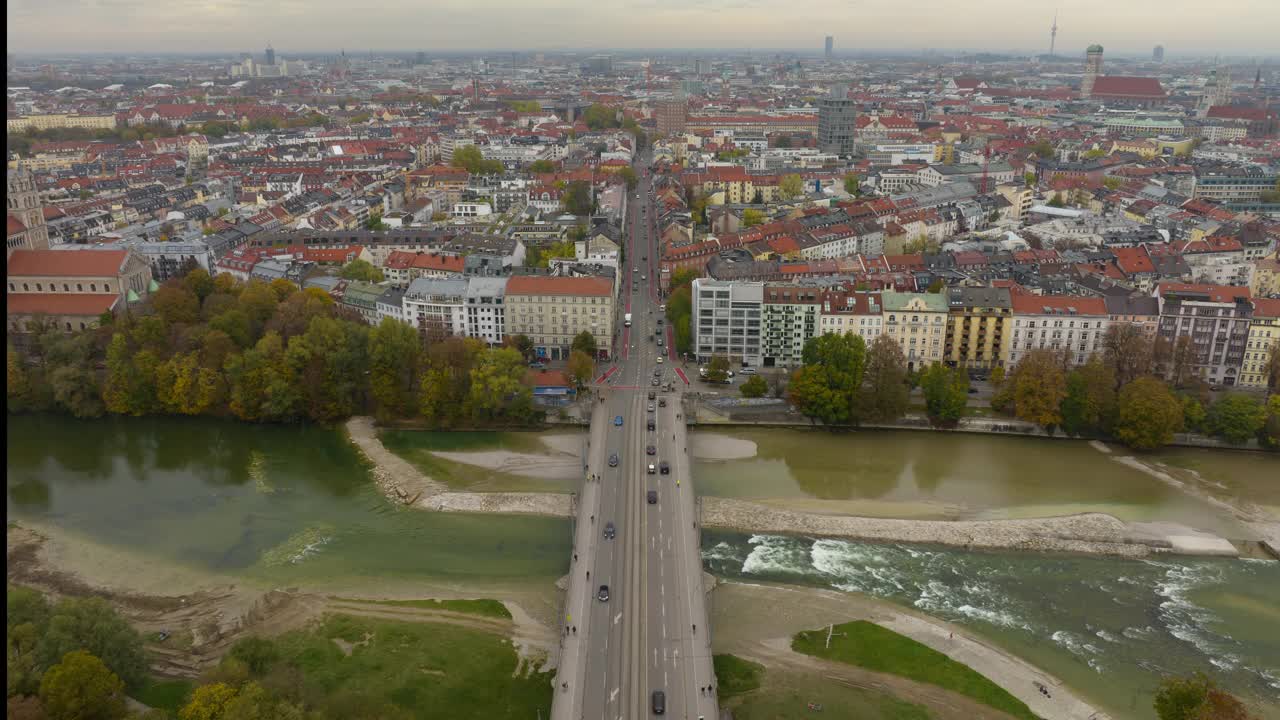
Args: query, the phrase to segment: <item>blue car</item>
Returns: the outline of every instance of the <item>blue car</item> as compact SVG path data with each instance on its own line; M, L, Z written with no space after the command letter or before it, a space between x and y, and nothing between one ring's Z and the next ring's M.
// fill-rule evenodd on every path
M620 415L614 417L614 426L623 426L623 417Z

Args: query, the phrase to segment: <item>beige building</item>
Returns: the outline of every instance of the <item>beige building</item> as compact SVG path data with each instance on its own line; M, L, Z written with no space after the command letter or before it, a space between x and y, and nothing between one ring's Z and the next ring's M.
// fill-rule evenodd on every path
M117 124L116 117L112 115L42 114L7 119L7 133L22 133L29 129L43 130L67 128L90 129L114 129Z
M881 294L877 292L851 292L840 290L821 293L822 308L819 318L819 333L853 334L861 336L868 346L882 333L884 322Z
M1101 353L1109 319L1108 311L1105 300L1099 297L1035 295L1025 292L1017 292L1012 295L1014 317L1012 338L1004 346L1003 362L1010 368L1033 350L1049 350L1064 354L1067 363L1073 366L1082 365L1095 353Z
M1242 387L1267 388L1269 379L1269 366L1272 354L1280 351L1280 299L1260 298L1253 298L1254 311L1251 319L1245 353L1238 385Z
M1005 287L984 287L980 288L950 288L947 295L949 318L945 347L945 361L952 366L975 369L990 369L1001 364L1007 353L1005 347L1011 336L1012 324L1012 308L1010 290Z
M947 333L949 312L946 298L942 294L883 292L881 296L883 311L883 332L898 341L903 351L909 370L918 371L933 363L943 361Z
M149 263L132 250L100 250L87 247L79 250L16 250L8 257L7 278L7 310L9 332L26 333L34 321L40 324L51 323L59 329L67 332L95 327L104 312L118 312L130 302L146 296L154 287Z
M614 303L613 282L608 278L592 277L513 276L508 281L505 296L505 319L508 336L524 334L532 340L535 353L539 358L562 360L568 358L574 337L585 330L592 333L599 351L606 354L611 352L614 327Z
M27 169L20 168L7 173L7 232L6 251L8 256L18 249L30 249L41 250L49 248L48 231L34 180Z

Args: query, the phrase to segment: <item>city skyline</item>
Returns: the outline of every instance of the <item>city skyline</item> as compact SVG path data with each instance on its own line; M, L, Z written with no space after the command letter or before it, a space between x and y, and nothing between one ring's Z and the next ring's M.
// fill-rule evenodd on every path
M827 8L780 7L757 0L709 0L689 6L666 0L602 3L560 0L551 5L474 8L461 0L443 0L425 13L419 6L388 4L375 13L352 14L348 5L330 2L302 3L292 0L267 6L250 5L242 0L212 4L181 0L63 0L51 3L17 0L7 5L10 53L228 52L265 46L269 39L280 53L317 53L341 47L387 52L425 50L440 52L504 50L511 51L738 49L806 51L821 56L825 35L837 37L836 55L893 50L982 51L1038 54L1047 51L1056 9L1058 55L1081 55L1088 44L1101 43L1113 55L1149 55L1154 44L1163 44L1171 58L1222 53L1269 56L1278 54L1270 28L1280 26L1280 8L1261 7L1243 0L1227 0L1191 23L1186 17L1204 12L1188 3L1156 3L1151 0L1109 5L1096 0L1059 5L1030 5L1003 0L983 14L957 14L938 0L905 8L851 5L847 16L832 18ZM969 39L963 46L955 47L957 37Z

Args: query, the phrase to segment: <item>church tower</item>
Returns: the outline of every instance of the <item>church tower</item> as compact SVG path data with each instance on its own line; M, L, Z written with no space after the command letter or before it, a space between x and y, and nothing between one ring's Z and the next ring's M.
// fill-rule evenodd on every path
M1095 82L1102 73L1103 47L1094 43L1087 48L1085 69L1081 85L1081 96L1086 98L1091 97Z
M16 249L28 249L45 250L49 249L48 232L34 179L27 169L20 167L7 173L7 210L8 218L6 258ZM14 222L21 224L21 230Z

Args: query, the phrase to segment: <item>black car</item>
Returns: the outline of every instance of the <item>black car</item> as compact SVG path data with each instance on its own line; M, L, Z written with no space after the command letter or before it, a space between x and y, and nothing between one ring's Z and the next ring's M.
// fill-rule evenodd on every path
M649 400L654 400L656 395L655 391L651 390L649 391L648 392L648 396L647 396Z
M653 445L648 445L646 448L646 454L651 456L656 454L656 447Z
M668 462L662 461L659 467L661 474L665 475L670 474L670 467Z
M609 600L609 589L607 585L601 585L598 590L597 597L598 600L603 602Z
M665 407L667 406L667 402L665 398L663 398L659 400L659 406L661 407Z
M619 463L618 455L615 453L610 455L608 463L610 467L617 467Z
M614 539L616 536L616 528L614 523L610 520L605 526L603 533L605 539Z
M652 710L654 714L661 715L665 713L665 693L660 690L652 692L651 700Z
M652 490L647 491L647 504L657 504L657 492Z
M647 421L647 430L654 430L656 426L654 418L649 418Z

